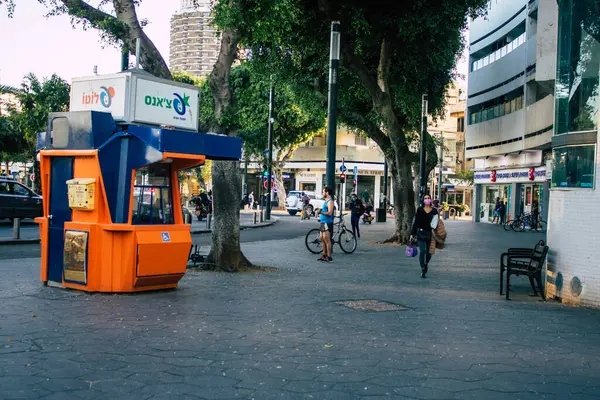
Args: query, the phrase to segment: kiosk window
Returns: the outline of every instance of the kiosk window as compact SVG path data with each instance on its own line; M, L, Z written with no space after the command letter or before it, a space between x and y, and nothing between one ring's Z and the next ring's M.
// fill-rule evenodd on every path
M132 224L173 224L172 198L170 184L170 164L153 164L145 167L139 168L136 172L134 187L133 213Z

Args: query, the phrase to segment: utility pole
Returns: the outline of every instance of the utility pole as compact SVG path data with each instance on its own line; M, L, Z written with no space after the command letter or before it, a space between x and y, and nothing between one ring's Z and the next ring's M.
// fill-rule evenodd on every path
M273 82L271 82L270 92L269 97L269 112L268 135L268 159L267 170L268 174L267 183L267 197L266 220L270 220L271 214L271 204L272 188L271 190L272 182L272 167L273 139L273 127L274 121L273 114L274 92Z
M427 177L425 176L426 166L426 151L427 129L427 111L428 103L427 94L422 94L422 120L421 131L420 154L420 162L419 175L420 179L419 188L419 194L417 204L421 204L420 203L426 191L427 183Z
M443 130L441 133L441 141L440 156L438 186L438 199L441 204L442 200L442 189L443 179L442 172L443 174L444 147Z
M129 51L128 51L126 46L123 46L122 50L121 59L121 70L122 72L127 70L129 66Z
M334 190L335 188L336 141L337 127L337 117L336 113L339 70L340 48L340 24L337 20L331 23L330 56L329 86L328 107L327 147L326 166L326 178L327 186Z

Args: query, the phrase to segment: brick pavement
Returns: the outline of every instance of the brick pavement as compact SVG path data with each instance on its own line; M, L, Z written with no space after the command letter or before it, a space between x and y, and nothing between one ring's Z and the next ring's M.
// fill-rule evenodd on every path
M28 259L15 263L0 263L3 278L0 282L0 398L91 399L231 399L353 399L357 398L432 399L597 399L600 388L600 311L539 302L527 296L528 279L516 278L510 303L498 295L497 258L503 247L532 244L540 237L532 234L506 233L499 227L451 221L447 223L450 236L447 250L437 254L432 262L428 279L419 279L418 260L405 258L403 248L369 245L370 241L385 237L390 224L363 227L363 241L354 255L344 255L336 248L333 264L320 264L305 250L303 238L244 244L245 255L258 264L279 267L277 272L234 274L191 272L186 275L178 290L134 295L94 295L42 287L38 281L38 259ZM404 305L407 311L380 312L358 311L336 304L340 300L374 299Z

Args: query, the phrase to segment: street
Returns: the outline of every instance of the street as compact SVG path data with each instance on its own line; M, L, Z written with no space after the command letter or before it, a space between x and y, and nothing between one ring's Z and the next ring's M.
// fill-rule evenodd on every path
M258 399L281 398L350 399L384 397L399 399L598 399L600 311L564 306L554 301L542 302L528 296L529 286L527 278L514 278L511 302L498 295L498 257L506 247L531 246L543 235L507 232L498 226L448 220L448 247L434 256L427 279L421 279L417 259L406 258L401 247L374 244L391 233L391 223L366 226L358 250L353 255L335 254L333 264L317 263L304 247L301 236L313 223L283 217L275 226L242 232L244 254L257 265L277 268L276 272L237 274L188 271L177 290L131 295L90 295L75 291L43 287L39 281L39 257L0 261L0 296L4 310L0 317L0 386L3 398L86 399L132 399L147 398ZM393 311L365 311L371 302ZM280 235L279 239L255 241L254 234L265 238Z
M309 230L317 226L317 220L313 218L311 220L301 221L299 216L292 217L286 214L278 214L273 217L279 218L278 222L271 226L261 228L245 229L241 231L240 237L242 243L249 243L259 241L281 240L294 238L306 235ZM20 244L18 245L0 245L0 260L39 257L40 253L40 244ZM193 243L202 246L209 246L211 241L211 233L193 234L192 237ZM27 236L23 235L21 237L39 237L38 228L37 224L25 222L22 227L22 232L27 232ZM12 238L12 224L7 223L0 223L0 238L5 237ZM193 228L204 228L206 225L206 221L193 221ZM245 222L251 221L251 216L245 215L241 215ZM304 242L299 242L303 246Z

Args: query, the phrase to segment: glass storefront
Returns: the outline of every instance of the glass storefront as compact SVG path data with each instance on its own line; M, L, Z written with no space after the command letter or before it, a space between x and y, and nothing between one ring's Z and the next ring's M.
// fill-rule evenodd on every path
M587 132L594 132L593 141L583 135L571 145L565 145L553 148L553 165L552 188L592 188L594 183L596 149L595 138L600 118L599 86L600 80L600 3L596 0L559 0L557 74L555 94L555 135L576 134Z
M480 213L481 221L492 222L494 219L494 212L496 204L496 199L499 198L503 203L508 203L509 197L510 185L488 185L484 187L485 192L484 196L485 202L481 205L481 209Z

